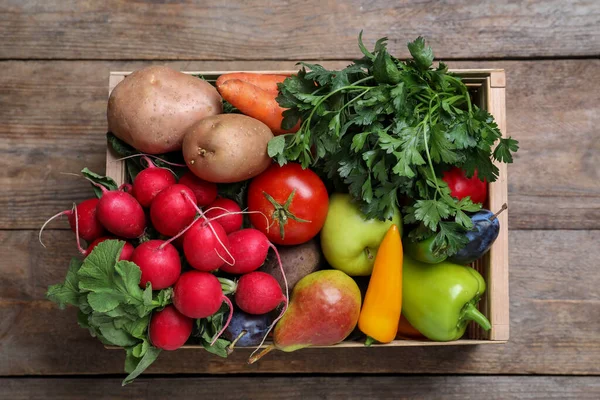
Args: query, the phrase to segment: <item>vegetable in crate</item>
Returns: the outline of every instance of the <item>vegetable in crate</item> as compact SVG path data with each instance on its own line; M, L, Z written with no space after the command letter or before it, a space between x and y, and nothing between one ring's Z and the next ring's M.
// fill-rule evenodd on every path
M267 125L274 135L286 133L292 133L297 131L299 124L285 128L282 127L284 109L277 103L276 98L278 93L277 86L283 80L281 75L266 75L247 73L225 74L219 77L216 83L217 89L223 98L244 114L260 121Z
M279 246L278 249L289 288L293 289L299 280L305 276L316 271L322 266L323 260L323 256L320 247L318 238L313 238L307 242L299 245L291 246ZM267 257L266 261L258 270L272 275L279 283L281 288L285 288L285 283L276 257Z
M375 219L368 219L360 210L357 203L353 203L351 195L336 193L331 196L329 209L325 223L321 232L321 245L325 258L332 267L340 270L351 276L367 276L371 274L378 248L386 233L393 223L400 228L402 221L400 213L396 207L391 221L382 221Z
M120 254L119 259L121 261L125 260L126 261L130 261L132 257L134 251L134 247L130 242L125 242L124 246ZM107 236L105 237L101 237L93 241L87 248L82 254L87 257L94 249L97 245L105 241L110 240L120 240L113 236Z
M130 194L121 189L115 190L109 190L99 184L93 183L103 192L97 205L96 212L97 217L101 224L110 232L120 237L129 239L138 238L146 231L146 217L142 208L138 201Z
M49 218L41 227L39 233L39 242L45 247L42 241L42 234L47 224L51 222L54 219L63 215L66 215L71 229L74 233L78 233L80 238L85 240L91 242L99 238L105 233L105 229L97 218L96 210L99 199L94 198L83 201L77 205L74 205L72 209L63 211Z
M96 246L85 260L72 259L64 283L53 285L48 288L47 297L63 308L68 304L79 308L78 321L80 326L89 329L91 335L97 337L103 344L124 347L126 351L125 371L130 375L122 382L125 384L130 382L141 373L158 357L160 350L149 343L147 330L151 311L167 306L171 295L170 289L153 292L151 285L143 289L139 287L141 272L134 263L127 261L118 261L125 242L117 240L106 240Z
M447 259L447 255L444 253L436 253L434 250L435 235L426 239L418 241L413 241L406 237L404 243L404 253L418 261L431 264L435 264L443 261Z
M261 173L272 163L267 153L267 144L273 136L269 128L261 122L253 118L239 114L224 114L204 118L188 129L183 140L182 150L184 158L189 169L198 177L209 182L222 183L231 183L250 179Z
M402 313L412 326L429 339L437 341L450 341L460 339L463 335L469 322L474 321L486 330L490 330L491 324L484 315L476 309L476 305L487 288L483 278L477 271L470 267L451 263L447 261L436 264L429 264L418 262L404 255L403 269Z
M288 310L275 328L273 338L273 344L249 360L250 364L255 362L273 349L278 349L285 352L295 351L310 346L328 346L336 344L344 340L354 329L358 321L361 305L361 293L355 281L343 272L335 270L323 270L308 275L299 281L293 291Z
M133 182L131 194L136 198L142 207L148 208L156 196L164 189L177 183L176 178L169 169L156 167L150 158L144 156L143 159L147 163L148 167L138 173Z
M370 345L374 340L384 344L391 342L396 336L401 313L402 301L402 244L398 227L393 224L389 229L379 247L358 322L359 329L367 335L366 346Z
M229 274L240 275L255 271L264 263L269 250L270 242L263 233L256 229L249 228L240 230L230 233L227 237L230 252L232 260L231 264L224 263L219 269Z
M475 170L472 177L467 177L465 171L459 168L455 167L442 173L442 180L447 184L450 191L450 195L456 199L461 200L466 197L469 197L473 203L479 203L483 204L487 198L487 182L480 180L477 174L477 170Z
M240 230L243 223L243 215L240 206L233 200L225 198L218 198L207 206L205 210L205 215L207 219L217 221L223 228L227 234Z
M166 236L175 236L192 222L196 215L196 211L195 207L196 201L195 195L191 189L184 185L179 184L175 184L166 188L159 192L151 203L150 212L151 221L155 229L162 234ZM186 196L194 200L189 202Z
M248 191L248 208L252 212L249 216L253 226L264 233L273 243L285 245L294 245L304 243L316 236L322 228L327 216L328 204L328 194L325 185L318 175L309 169L303 169L299 164L291 163L284 166L272 165L264 172L251 181Z
M498 169L493 162L512 162L512 153L518 150L517 140L504 138L490 114L472 103L466 85L442 63L433 69L433 53L421 37L407 45L413 58L403 63L386 52L386 38L378 39L373 52L367 51L359 35L359 45L364 57L341 71L330 71L319 65L305 63L297 75L289 77L280 87L279 105L290 110L285 112L284 126L290 126L301 120L302 124L297 134L275 137L269 144L269 154L281 164L296 160L306 167L311 166L337 183L338 188L347 188L354 199L360 202L361 208L369 218L391 219L402 195L413 200L404 209L405 222L416 226L408 238L415 242L434 236L435 254L453 255L467 243L466 233L473 225L465 213L477 211L481 206L466 198L460 200L453 198L449 187L441 178L443 170L453 166L463 169L469 178L477 171L479 179L494 182L498 176Z
M395 339L414 340L420 340L427 339L423 335L410 324L402 314L399 322L397 334Z
M278 84L282 83L287 77L287 75L254 73L250 72L234 72L224 74L218 77L216 81L216 87L219 88L227 81L232 80L239 80L253 85L276 96L278 93Z
M179 180L178 183L190 188L196 197L197 205L201 207L207 206L215 201L217 197L217 185L214 183L205 181L195 176L192 172L188 170Z
M150 66L134 72L118 84L113 90L110 96L107 109L108 129L117 137L141 152L152 154L160 154L180 150L184 136L188 128L203 118L221 113L223 109L222 100L216 89L207 82L190 75L162 66Z
M151 318L149 326L149 338L152 344L159 349L172 351L177 349L184 345L189 338L191 334L193 326L193 319L185 316L177 311L172 305L168 305L164 309L154 312Z

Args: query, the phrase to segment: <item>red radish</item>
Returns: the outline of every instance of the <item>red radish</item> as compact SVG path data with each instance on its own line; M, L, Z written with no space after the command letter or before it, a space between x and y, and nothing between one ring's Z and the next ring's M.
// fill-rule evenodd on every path
M270 243L267 237L260 231L256 229L244 229L232 233L228 235L229 247L230 252L234 261L232 265L225 264L219 268L225 272L232 274L245 274L256 270L265 262L269 249Z
M196 197L196 202L198 206L202 207L207 205L211 203L216 199L217 195L217 185L214 183L205 181L195 176L190 170L180 178L178 183L186 186L191 189Z
M208 205L205 215L209 220L217 220L225 230L227 234L231 233L238 230L242 227L243 219L241 209L237 203L232 200L224 198L220 198Z
M221 306L222 302L226 302L230 310L228 318L222 329L214 338L213 344L230 323L233 312L233 306L231 302L223 293L219 280L213 275L206 272L194 271L190 271L182 274L175 285L173 295L173 303L176 309L185 316L196 319L201 318L205 318L214 314L218 311Z
M168 350L175 350L181 347L187 341L191 334L193 326L193 319L187 317L178 312L172 305L168 305L163 310L153 312L149 327L149 337L152 344L159 349Z
M133 189L133 188L132 184L128 183L124 183L118 187L118 190L121 191L132 194L131 193Z
M123 191L116 190L110 191L100 184L93 183L102 190L102 196L97 205L97 217L101 224L110 232L120 237L127 238L137 238L144 233L146 226L146 218L143 209L137 200L130 194Z
M170 170L163 168L156 167L154 163L147 157L142 158L147 162L148 167L140 172L134 180L131 193L138 201L142 206L146 208L150 207L151 203L158 193L164 189L175 184L176 182L176 178Z
M249 314L254 314L258 315L267 313L273 310L281 303L285 303L287 308L287 299L284 295L279 284L275 278L269 274L259 271L255 271L242 276L238 283L235 295L235 302L241 310Z
M84 200L72 209L63 211L55 215L46 221L41 228L39 234L40 243L43 245L41 238L42 233L46 225L54 219L65 214L67 216L71 228L73 232L79 232L79 237L89 242L90 242L100 237L105 233L105 229L100 223L97 217L96 210L99 199L93 197L92 199ZM78 227L76 224L75 211L78 215Z
M179 184L175 184L161 191L153 200L150 209L150 216L153 224L157 231L166 236L174 236L187 226L193 221L196 214L195 201L194 193L186 186ZM190 204L185 195L193 198L194 204Z
M125 242L124 246L121 252L119 259L121 261L127 261L131 260L134 251L134 247L130 242ZM81 250L82 254L87 257L98 244L103 242L107 240L118 240L117 238L108 236L109 237L101 237L95 240L90 244L86 250Z
M147 282L150 282L153 290L157 290L164 289L173 285L179 277L181 272L181 264L179 254L175 247L169 243L162 240L150 240L141 244L134 250L131 261L138 265L141 271L141 278L140 285L142 288L146 287Z
M225 231L218 222L208 222L201 220L197 220L184 235L183 248L186 259L192 267L200 271L212 271L218 269L227 262L232 262L233 260L229 251L229 245L227 236Z

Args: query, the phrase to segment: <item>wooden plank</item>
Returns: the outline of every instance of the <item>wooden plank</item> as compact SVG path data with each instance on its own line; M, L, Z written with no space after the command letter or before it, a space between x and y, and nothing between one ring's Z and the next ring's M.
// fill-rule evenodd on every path
M154 373L366 373L428 373L509 374L600 374L600 338L598 334L600 328L600 276L597 272L597 261L600 257L600 231L510 231L511 340L506 344L493 346L449 346L441 348L394 348L306 349L293 353L273 352L255 365L246 365L249 350L237 350L228 360L197 350L185 350L163 353L149 372ZM48 251L39 251L35 232L29 231L0 232L0 323L0 375L121 373L125 354L119 350L107 350L84 330L77 328L74 309L61 311L43 298L47 285L60 281L64 276L70 256L75 254L72 233L62 231L49 231L45 239Z
M2 398L15 400L37 398L66 400L84 398L126 400L141 398L152 399L164 399L217 398L222 399L259 398L264 400L295 399L399 399L422 398L449 399L506 399L510 398L529 399L597 399L600 395L600 379L596 377L504 376L368 376L334 377L329 376L313 377L224 377L147 378L141 379L125 387L121 387L119 378L76 379L70 378L26 378L22 379L10 378L0 379L3 389Z
M485 313L494 327L489 333L490 340L509 340L509 334L509 285L508 234L509 213L507 209L497 217L501 227L497 238L488 255L485 259L489 267L486 270L485 278L488 285L487 302L489 313ZM508 136L506 122L506 102L505 89L502 85L505 81L505 74L502 70L494 73L488 81L488 109L494 117L504 137ZM496 163L499 170L498 180L493 184L489 186L488 202L490 210L500 210L508 201L508 186L507 165L503 163Z
M597 1L577 0L566 2L559 0L544 1L529 0L516 3L504 0L491 4L460 0L452 3L410 0L373 2L358 1L326 2L315 0L276 2L264 0L249 2L235 0L223 5L208 2L178 1L129 1L123 0L66 2L58 0L11 0L0 5L0 38L3 44L0 53L1 59L137 59L164 60L192 59L197 60L346 59L360 56L356 40L360 29L364 30L367 47L372 47L375 40L384 36L390 37L390 49L400 57L407 57L406 43L421 34L429 39L439 58L497 58L508 57L595 56L600 48L600 5Z
M105 111L109 70L133 70L149 63L95 62L0 62L3 74L0 84L0 161L0 229L36 229L52 214L71 207L72 201L80 201L92 194L89 185L83 180L61 174L65 172L77 173L85 166L103 172L106 122ZM521 148L509 170L510 227L514 229L600 229L600 143L597 132L600 120L596 105L600 103L600 60L559 60L533 62L451 62L453 68L504 68L507 72L507 133L520 140ZM292 61L266 62L215 62L175 62L168 65L184 70L236 70L293 69ZM342 61L326 63L331 67L342 67L348 63ZM56 222L51 227L67 227Z

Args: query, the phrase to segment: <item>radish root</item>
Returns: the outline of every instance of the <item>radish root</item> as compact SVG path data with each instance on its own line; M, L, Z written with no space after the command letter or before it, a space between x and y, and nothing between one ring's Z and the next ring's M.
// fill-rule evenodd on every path
M233 315L233 305L230 300L227 296L223 295L223 301L225 301L228 305L229 309L229 313L228 318L226 322L210 344L212 346L213 346L229 325Z
M80 242L79 230L78 217L78 212L75 203L73 203L73 210L75 218L75 229L76 237L77 247L79 251L82 255L86 255L86 250L83 249Z
M123 157L116 160L114 161L116 162L132 158L139 157L151 158L156 159L168 165L179 167L186 167L188 166L184 164L180 164L167 161L157 156L149 154L141 153L137 154L135 154Z
M197 221L200 217L198 216L199 217L195 217L193 221L176 235L172 237L163 243L158 247L161 251L167 244L169 244L172 242L177 239L190 229Z
M40 229L38 236L39 241L41 245L45 248L47 248L46 247L42 240L42 235L43 231L48 224L53 220L63 215L69 215L69 213L72 213L72 210L67 210L60 212L51 217L47 220L45 222Z
M259 211L247 211L247 209L237 212L230 211L224 208L215 206L206 210L205 213L210 211L213 210L218 210L225 211L225 213L212 218L208 219L208 221L212 221L229 215L246 214L260 214L265 218L267 226L267 231L269 230L269 226L268 217L263 213Z
M273 244L269 242L270 247L273 249L276 255L281 273L285 284L285 294L284 305L282 310L279 316L272 322L264 336L261 342L257 347L251 354L248 360L248 363L251 364L259 360L262 356L270 351L274 347L267 348L256 357L253 356L258 352L268 336L271 331L279 321L284 315L287 310L289 303L289 288L279 253L278 253L277 249Z
M189 195L189 194L184 191L180 192L188 202L190 202L196 210L201 217L206 221L209 228L221 246L225 251L232 261L232 263L229 262L222 257L216 249L215 250L219 258L220 258L226 263L231 266L233 266L235 262L235 259L229 251L229 250L220 239L212 225L209 220L205 215L203 211L198 207L196 203Z

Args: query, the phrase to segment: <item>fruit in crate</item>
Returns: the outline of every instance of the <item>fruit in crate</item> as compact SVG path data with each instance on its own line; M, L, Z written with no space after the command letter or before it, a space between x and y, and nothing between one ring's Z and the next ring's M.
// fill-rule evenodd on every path
M469 264L482 257L489 251L499 234L500 228L500 224L498 219L498 215L507 208L505 204L497 214L489 210L483 209L470 216L473 223L473 228L465 234L469 241L466 245L450 258L450 261L461 264Z
M378 248L386 233L391 225L401 226L401 219L400 212L396 209L392 220L382 221L375 219L367 219L349 195L336 193L331 196L328 214L321 233L321 244L324 255L329 264L334 268L344 272L351 276L365 276L371 274Z
M274 331L273 344L249 362L254 362L274 348L286 352L290 352L311 346L328 346L341 342L352 332L358 321L361 305L361 296L359 288L352 278L340 271L334 270L324 270L315 272L301 279L294 288L288 310L277 324Z

